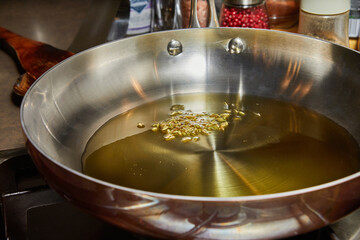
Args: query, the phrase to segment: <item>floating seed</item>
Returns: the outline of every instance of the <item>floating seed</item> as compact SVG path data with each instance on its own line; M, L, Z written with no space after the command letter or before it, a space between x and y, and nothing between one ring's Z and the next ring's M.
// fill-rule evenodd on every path
M224 128L228 126L228 122L223 122L220 124L220 128Z
M201 129L201 134L205 135L209 135L209 131L205 129L203 129L202 131Z
M220 116L226 120L227 119L231 116L230 115L229 113L224 113L220 115Z
M162 133L163 132L167 132L167 131L169 127L167 126L165 126L161 128Z
M192 139L193 142L196 142L200 140L201 139L197 136L194 136Z
M215 118L219 118L221 116L218 114L211 114L210 117Z
M220 124L220 128L219 129L223 131L225 130L225 129L228 125L228 123L227 122L223 122Z
M184 110L185 109L184 105L179 104L176 104L172 105L170 109L171 111Z
M253 114L259 117L261 117L261 114L256 112L253 112Z
M186 143L191 141L193 139L190 137L183 137L181 141L181 142Z
M167 142L168 141L175 139L175 136L171 134L167 133L169 134L164 135L164 138Z
M177 136L181 136L181 132L177 130L170 132L172 135Z
M144 128L145 126L143 123L139 122L138 124L137 122L137 127L140 128Z

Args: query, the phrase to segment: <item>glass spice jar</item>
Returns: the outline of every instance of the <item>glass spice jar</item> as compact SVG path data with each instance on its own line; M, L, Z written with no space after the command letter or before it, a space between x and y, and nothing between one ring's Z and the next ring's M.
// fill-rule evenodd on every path
M348 47L349 45L349 35L348 31L350 3L350 0L319 0L315 1L311 0L301 0L299 22L298 33L308 35L313 37L322 39L330 41Z
M269 21L265 3L265 0L224 0L222 5L220 17L220 26L225 27L233 27L256 28L269 29Z
M300 0L266 0L266 5L268 13L270 27L273 29L288 29L293 27L298 23L300 6Z

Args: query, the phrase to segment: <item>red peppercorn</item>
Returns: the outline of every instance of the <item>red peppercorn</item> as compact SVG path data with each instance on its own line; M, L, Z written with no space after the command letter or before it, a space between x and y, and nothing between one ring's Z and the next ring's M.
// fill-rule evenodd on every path
M259 1L259 4L250 6L240 5L236 7L226 4L227 1L225 1L222 7L220 19L220 23L222 27L239 27L256 28L260 28L269 29L269 22L267 13L264 1ZM241 0L237 1L241 4Z

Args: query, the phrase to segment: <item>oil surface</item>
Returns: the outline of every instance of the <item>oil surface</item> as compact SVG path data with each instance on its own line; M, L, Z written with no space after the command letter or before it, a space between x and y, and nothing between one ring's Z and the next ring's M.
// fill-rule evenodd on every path
M347 131L329 119L310 110L287 103L253 96L243 96L241 101L239 95L219 94L190 94L173 96L142 105L112 119L100 128L89 141L83 156L83 170L86 174L105 181L127 187L154 192L181 195L228 197L276 193L304 188L321 184L341 178L360 170L358 145ZM223 131L216 131L208 136L201 136L198 142L182 143L180 138L165 142L162 132L151 132L151 124L168 118L172 104L181 104L195 112L205 112L220 113L224 111L224 102L228 103L229 108L241 109L246 113L241 120L229 119L229 126ZM144 124L144 128L137 128L138 121Z

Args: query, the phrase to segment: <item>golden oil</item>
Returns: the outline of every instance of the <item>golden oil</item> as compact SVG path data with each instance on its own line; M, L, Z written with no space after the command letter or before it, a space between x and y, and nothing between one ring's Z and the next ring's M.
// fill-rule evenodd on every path
M359 171L360 167L358 144L345 129L324 116L299 106L275 100L252 96L243 96L228 94L187 94L173 96L142 105L112 119L100 128L91 138L83 155L83 170L85 174L112 183L131 188L161 193L181 195L224 197L266 194L296 190L329 182L349 175ZM153 131L154 125L170 117L171 113L170 107L175 105L182 106L195 113L227 114L227 127L222 131L213 131L206 136L202 135L195 136L191 142L189 138L178 137L169 141L164 140L162 131ZM140 128L136 125L139 121L146 127ZM224 101L227 106L224 110Z

